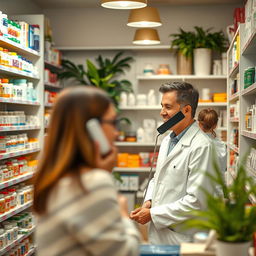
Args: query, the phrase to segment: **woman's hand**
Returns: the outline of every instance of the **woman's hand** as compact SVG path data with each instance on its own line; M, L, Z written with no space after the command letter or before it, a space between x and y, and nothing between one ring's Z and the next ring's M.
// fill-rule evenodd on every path
M96 156L96 167L101 169L108 170L106 171L112 172L113 169L116 165L117 159L117 155L118 151L116 147L114 146L111 147L111 151L105 156L101 156L100 151L99 145L98 142L95 142Z

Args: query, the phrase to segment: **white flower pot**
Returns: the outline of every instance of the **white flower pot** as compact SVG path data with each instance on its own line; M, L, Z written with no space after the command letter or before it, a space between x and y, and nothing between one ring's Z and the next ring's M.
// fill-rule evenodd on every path
M196 48L198 49L194 49L193 54L194 52L194 71L195 75L202 76L211 74L211 56L212 52L211 49L203 48Z
M249 248L251 242L234 243L230 243L216 240L216 256L248 256L248 252Z

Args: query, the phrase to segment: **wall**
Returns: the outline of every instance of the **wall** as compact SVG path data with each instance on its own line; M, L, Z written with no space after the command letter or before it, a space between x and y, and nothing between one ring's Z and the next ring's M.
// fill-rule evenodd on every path
M43 10L31 0L1 0L0 6L0 10L4 13L5 13L9 15L20 14L41 14Z
M50 19L53 30L54 40L57 46L65 47L66 46L80 47L87 46L118 46L131 45L132 40L134 35L135 29L126 26L129 13L129 10L114 10L102 8L85 8L83 9L45 9L44 12ZM170 41L169 34L177 31L180 26L186 30L192 29L196 25L202 26L206 28L213 27L217 30L221 29L225 30L227 25L232 24L233 10L236 6L234 5L212 5L208 6L182 6L158 7L163 24L163 26L158 29L162 44L167 45Z

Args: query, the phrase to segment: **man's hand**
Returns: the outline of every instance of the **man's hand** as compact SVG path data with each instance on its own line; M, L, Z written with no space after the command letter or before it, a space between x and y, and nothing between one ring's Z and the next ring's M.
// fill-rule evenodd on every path
M141 224L145 224L149 222L150 220L151 222L151 217L150 210L149 208L145 208L139 207L141 208L138 208L131 212L130 217L131 219L136 221L137 222Z

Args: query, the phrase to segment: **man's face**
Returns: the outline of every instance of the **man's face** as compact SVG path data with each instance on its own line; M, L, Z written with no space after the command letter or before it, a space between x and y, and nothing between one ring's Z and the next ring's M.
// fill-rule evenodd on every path
M175 91L171 91L173 92L169 92L163 93L161 105L162 107L160 114L165 122L168 120L180 110L180 105L181 104L177 103L177 92ZM175 129L179 128L183 126L182 121L172 127L172 130L175 131Z

